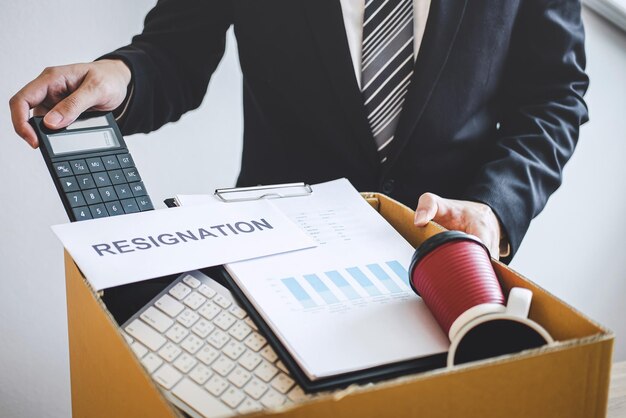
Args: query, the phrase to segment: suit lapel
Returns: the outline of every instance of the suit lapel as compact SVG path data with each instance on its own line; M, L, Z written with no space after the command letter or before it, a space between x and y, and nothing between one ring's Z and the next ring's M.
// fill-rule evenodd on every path
M368 123L362 94L356 80L344 26L341 6L339 0L302 0L313 34L318 45L318 50L330 77L333 89L344 112L348 123L353 131L357 142L357 146L374 169L378 170L380 165L375 143L371 130Z
M388 157L389 161L383 166L387 172L399 156L417 125L442 72L457 34L466 8L467 0L433 0L431 4L425 31L407 96L391 147Z

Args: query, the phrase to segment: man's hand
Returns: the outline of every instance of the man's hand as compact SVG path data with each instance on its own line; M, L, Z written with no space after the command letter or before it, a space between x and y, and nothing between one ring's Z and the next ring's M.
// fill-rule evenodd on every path
M500 251L500 227L498 219L488 205L476 202L446 199L431 193L425 193L419 199L414 222L416 226L425 226L431 219L448 229L462 231L477 236L488 248L493 258L498 259Z
M120 60L102 60L94 62L46 68L38 77L29 83L11 98L9 102L13 125L16 133L34 148L38 146L37 138L33 129L28 123L31 108L36 115L45 115L44 122L46 126L52 129L59 129L65 127L71 123L82 113L87 110L102 111L109 111L115 109L122 104L126 96L128 84L131 80L131 73L127 65Z

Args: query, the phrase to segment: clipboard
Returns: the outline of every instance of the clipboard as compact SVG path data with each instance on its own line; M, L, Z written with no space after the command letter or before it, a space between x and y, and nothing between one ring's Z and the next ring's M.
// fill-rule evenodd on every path
M224 266L219 266L201 270L206 274L215 279L229 289L240 304L247 312L261 333L267 340L289 371L291 375L303 389L306 393L312 393L345 388L353 384L363 385L406 375L445 367L447 353L442 353L340 374L328 377L311 380L260 313L256 309L252 303L240 288ZM261 199L299 197L310 195L314 192L309 184L302 183L289 183L268 186L216 189L214 195L217 199L225 203L233 203ZM175 199L167 199L166 203L176 206Z

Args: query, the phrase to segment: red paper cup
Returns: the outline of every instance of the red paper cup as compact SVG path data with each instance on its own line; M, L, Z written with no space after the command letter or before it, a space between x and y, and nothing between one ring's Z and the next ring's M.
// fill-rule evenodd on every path
M501 312L505 310L503 292L492 266L487 248L474 236L457 231L447 231L429 238L415 252L410 268L410 280L413 290L423 299L442 329L452 341L464 323L475 317L489 313Z

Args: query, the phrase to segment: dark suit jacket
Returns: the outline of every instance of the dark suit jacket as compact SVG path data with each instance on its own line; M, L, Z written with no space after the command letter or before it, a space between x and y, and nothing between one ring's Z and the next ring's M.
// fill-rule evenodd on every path
M234 25L244 82L244 148L238 186L300 181L314 183L346 176L360 191L381 191L414 208L420 195L428 191L450 198L486 202L499 217L515 253L533 217L541 211L550 195L560 186L562 169L575 148L580 125L588 119L583 97L588 85L585 67L584 37L579 0L433 0L411 85L387 163L381 167L351 62L339 0L161 0L147 16L143 33L133 38L132 43L107 56L124 59L133 72L134 93L121 127L125 134L152 131L200 105L212 74L224 53L226 29Z

